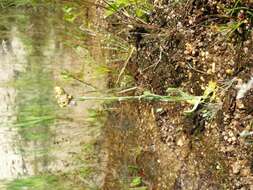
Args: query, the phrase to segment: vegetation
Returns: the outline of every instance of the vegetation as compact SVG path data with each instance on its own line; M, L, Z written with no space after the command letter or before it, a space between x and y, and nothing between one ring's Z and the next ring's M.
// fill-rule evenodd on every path
M246 35L250 32L252 28L253 18L253 9L250 8L246 6L244 6L243 1L239 0L236 0L232 8L224 8L224 13L223 18L227 18L225 19L229 21L225 24L221 25L218 27L219 31L220 31L226 35L231 36L231 35L236 33L242 35Z
M204 103L211 107L211 102L215 101L216 95L217 87L215 82L210 81L208 86L206 88L203 95L201 96L194 96L187 93L186 93L180 89L176 88L168 88L167 91L168 95L160 95L154 94L148 91L145 91L142 95L128 96L84 96L75 98L76 101L99 100L108 101L130 101L134 100L143 101L167 102L182 102L184 101L194 106L193 107L190 111L186 111L186 113L191 113L195 111L200 105ZM207 112L207 109L202 111Z
M17 179L7 184L7 190L19 190L23 189L36 190L53 189L57 190L61 190L65 187L61 185L58 184L60 184L58 180L59 180L56 176L44 175L42 176L37 176L29 177L21 179Z
M147 21L147 17L153 9L152 4L147 0L108 0L110 1L105 0L107 7L106 15L109 16L113 14L122 14L127 17L130 18L130 17L136 20L142 19L140 20L143 22Z
M243 96L238 96L238 89L243 80L252 77L251 43L253 16L253 9L249 2L239 0L222 2L223 1L173 1L167 4L162 1L134 0L106 0L100 5L93 2L75 1L58 1L56 12L63 17L54 19L48 10L42 16L49 17L41 22L37 5L45 5L57 2L38 0L0 0L0 6L3 12L13 7L20 8L21 14L14 19L15 15L1 17L1 34L9 34L14 25L21 32L22 40L26 47L27 59L26 68L14 76L17 81L14 85L17 92L16 122L12 125L20 135L19 149L23 159L30 153L34 160L35 176L16 179L7 184L7 190L78 189L100 189L99 175L104 172L98 163L105 160L99 157L99 138L108 117L107 110L116 109L122 123L141 130L135 138L141 141L135 144L135 151L139 158L143 152L149 157L156 155L150 173L163 176L157 177L160 186L165 181L173 184L166 189L176 188L184 183L184 176L194 176L192 182L201 179L200 172L210 184L225 184L226 189L231 189L225 180L228 169L237 158L243 158L245 163L249 161L245 145L252 136L252 110L250 86L243 92ZM57 121L63 119L59 117L60 113L71 109L58 110L53 99L53 89L55 85L76 87L80 85L83 89L79 98L68 95L64 90L56 96L57 100L68 97L67 103L63 100L61 108L74 101L101 101L103 105L99 108L91 109L87 108L87 116L84 122L87 126L85 134L93 139L80 143L82 150L79 154L71 152L75 168L68 171L60 171L52 175L46 170L38 171L39 165L46 165L51 159L51 144L54 134L53 127ZM58 46L73 51L73 57L83 60L83 67L74 72L69 69L57 71L61 78L54 83L55 73L47 70L48 61L42 50L50 48L49 35L54 35L53 53L57 53ZM146 180L149 171L139 171L138 166L134 166L127 176L122 183L125 189L134 190L147 190L151 185ZM94 12L85 11L84 3L101 8L105 11L107 21L112 22L108 31L101 25L94 24L89 19ZM93 79L106 75L104 82L110 89L101 89L91 82L86 82L84 69L94 68ZM134 102L152 102L152 109L144 104L134 108L138 111L139 117L127 116L122 105L127 102ZM233 172L230 183L240 186L243 180L233 181L251 174L243 169L250 167L246 164L242 164L241 170L234 172L234 167L230 168ZM115 136L120 135L119 143L128 137L120 127L115 127ZM109 108L104 103L116 102L121 102L120 108ZM39 14L23 15L25 9L37 10ZM159 128L149 126L150 113ZM44 25L56 26L60 28L50 32ZM220 33L233 39L228 43L222 39ZM178 165L164 163L164 160L175 160ZM110 58L97 59L98 55L108 54ZM183 172L179 166L182 161L187 161ZM33 151L26 149L28 144L35 144ZM135 122L124 120L123 116L134 118ZM201 135L197 136L194 130L201 127ZM75 68L75 62L71 58L68 63ZM3 35L3 47L9 35ZM177 161L174 156L174 150L181 159ZM210 29L205 23L210 23L215 30ZM220 162L223 158L227 159L222 167ZM234 37L241 40L238 46ZM137 156L131 159L137 164ZM186 171L196 167L196 171ZM239 136L247 140L238 140ZM183 105L166 103L183 103ZM149 145L155 148L149 150ZM55 24L62 21L62 25ZM14 20L14 24L8 24ZM195 165L191 165L193 159ZM158 158L164 156L163 160Z

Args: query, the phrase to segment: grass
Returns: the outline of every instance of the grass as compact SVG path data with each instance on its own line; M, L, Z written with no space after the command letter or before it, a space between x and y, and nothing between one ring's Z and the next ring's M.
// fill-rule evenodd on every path
M148 101L152 101L169 102L175 102L188 101L192 100L193 101L200 98L200 97L188 95L186 93L181 96L169 96L171 95L164 96L151 93L147 91L143 93L145 94L134 96L95 96L84 96L76 98L76 100L80 101L95 100L115 101L122 101L137 100L142 101L140 100Z
M147 15L153 10L153 6L152 5L149 1L145 0L105 0L106 5L107 3L107 8L106 15L109 16L114 14L121 13L125 16L129 18L134 18L135 20L145 22L146 18Z
M84 96L75 98L76 101L100 100L105 101L145 101L164 102L182 102L184 101L194 106L193 107L190 111L186 111L186 113L191 113L195 111L201 103L202 104L207 102L205 101L213 101L215 98L217 87L215 82L210 81L204 92L202 96L197 96L191 95L177 88L168 88L167 91L167 95L159 95L146 91L141 95L129 96Z
M218 31L223 33L229 37L230 37L234 34L238 34L242 35L246 34L250 32L252 28L253 16L253 9L244 5L244 3L240 0L236 0L232 8L225 8L225 11L223 16L226 18L229 18L227 23L218 26Z
M130 185L130 187L137 187L141 185L142 183L142 178L140 177L134 177L131 182Z
M53 120L56 118L53 116L48 116L44 115L46 116L28 116L25 121L19 122L17 123L12 125L13 127L22 128L31 128L36 126L34 125L47 121Z
M42 190L49 189L60 190L64 189L62 185L63 184L58 183L58 179L56 176L44 175L42 176L36 176L24 178L18 179L15 180L7 183L7 190L20 190L24 189L31 190Z

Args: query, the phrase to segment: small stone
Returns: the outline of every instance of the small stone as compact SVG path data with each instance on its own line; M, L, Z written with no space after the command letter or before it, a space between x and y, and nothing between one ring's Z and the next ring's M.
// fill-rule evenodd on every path
M177 140L176 144L178 144L176 145L182 147L184 144L186 139L185 135L183 135Z
M244 47L243 49L245 54L247 54L249 50L247 47Z
M191 25L193 24L193 20L191 18L189 21L190 26Z
M237 100L236 103L237 108L242 109L246 108L245 107L245 106L241 100Z
M241 168L240 163L238 160L237 162L233 163L232 166L232 170L234 174L238 174L239 173Z
M212 74L212 70L210 69L208 69L207 72L207 74Z
M212 64L212 72L215 73L216 69L215 70L216 66L216 63L214 61Z

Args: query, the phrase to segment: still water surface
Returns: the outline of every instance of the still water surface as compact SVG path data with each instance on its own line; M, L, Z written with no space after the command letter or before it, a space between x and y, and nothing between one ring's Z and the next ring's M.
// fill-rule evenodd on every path
M70 5L63 7L17 9L9 9L2 12L0 32L1 34L0 43L0 181L11 182L6 186L1 188L15 189L52 189L48 183L52 183L56 181L46 177L32 178L36 176L60 175L73 172L84 168L85 163L78 159L84 148L99 132L98 127L91 127L90 109L95 110L101 108L100 102L78 102L77 105L61 108L57 105L54 95L54 86L60 86L76 98L93 89L79 81L64 76L62 72L67 72L101 90L106 87L106 72L100 72L105 69L106 52L100 48L100 36L91 35L81 29L80 24L76 25L66 19L63 10ZM82 26L88 26L98 21L98 16L93 7L82 7L83 20ZM25 182L15 180L24 178L33 180ZM66 186L59 189L74 189ZM95 180L100 180L101 176L97 176ZM74 184L75 188L79 189L78 184ZM55 184L53 189L57 189ZM10 186L12 181L14 185Z

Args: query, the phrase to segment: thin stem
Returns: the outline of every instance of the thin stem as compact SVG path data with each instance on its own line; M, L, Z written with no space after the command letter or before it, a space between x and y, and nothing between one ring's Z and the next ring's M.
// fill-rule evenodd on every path
M118 84L121 78L121 77L123 74L126 68L128 63L131 58L133 53L134 53L135 49L133 46L131 49L131 52L130 52L128 57L124 64L124 65L119 74L118 78L116 82L116 84Z
M92 96L85 96L77 98L75 99L78 101L95 100L115 101L119 101L136 100L140 100L153 101L170 102L176 102L194 100L200 97L190 96L184 96L186 97L178 96L164 96L153 94L143 94L145 95L135 96L121 96L123 97L113 96L98 97Z

